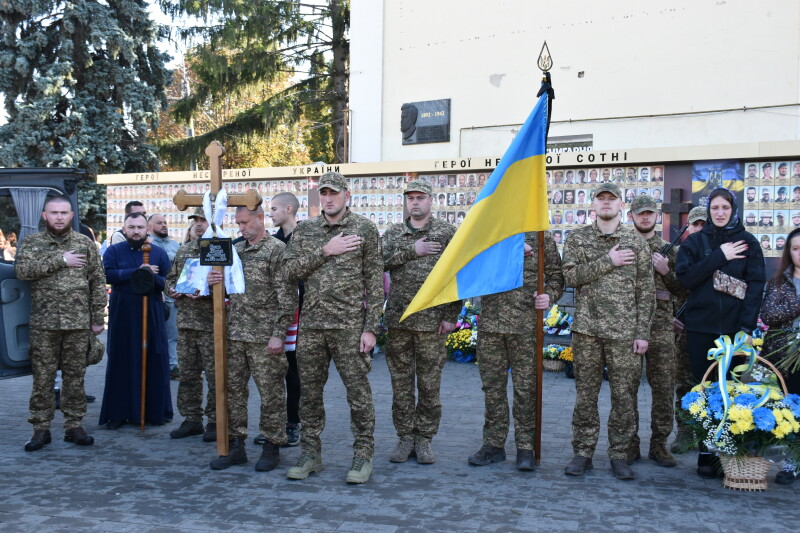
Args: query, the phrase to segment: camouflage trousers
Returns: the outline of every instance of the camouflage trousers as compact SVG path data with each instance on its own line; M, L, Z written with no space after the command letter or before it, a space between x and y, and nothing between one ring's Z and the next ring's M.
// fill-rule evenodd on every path
M477 356L485 403L485 410L483 434L483 444L504 449L509 429L509 411L507 385L510 367L513 386L513 410L516 450L533 450L535 441L535 422L537 375L535 352L535 333L513 334L489 333L480 330L478 335Z
M686 332L682 332L676 335L675 347L676 355L675 382L675 408L677 414L681 407L681 400L685 394L689 392L696 382L692 372L689 360Z
M673 429L674 411L673 403L675 384L675 350L674 331L652 331L648 349L644 357L646 376L652 392L651 413L651 427L650 448L660 445L666 445L669 436ZM638 449L640 444L638 432L639 426L638 397L639 381L633 386L634 410L636 430L631 440L631 449Z
M632 391L640 382L642 360L641 356L633 353L633 340L613 340L573 332L574 370L575 374L576 400L572 421L573 435L572 445L575 455L592 458L598 441L600 424L598 408L598 397L603 379L603 368L607 366L611 395L611 408L608 423L609 459L625 459L627 451L636 429L634 414L635 398Z
M390 373L393 393L392 412L393 422L399 438L414 436L430 439L438 432L441 416L440 386L442 370L446 359L445 338L436 332L424 332L393 328L388 331L386 359ZM418 391L415 400L415 387Z
M84 380L87 363L87 354L91 332L87 330L44 330L31 328L29 332L29 354L33 375L33 385L29 404L30 414L29 421L35 429L49 429L54 416L55 408L54 382L58 368L62 370L61 409L65 420L64 427L69 429L82 426L82 420L86 413L86 398L84 386Z
M323 389L328 379L329 367L332 359L344 384L351 417L350 425L354 438L353 452L355 456L367 459L372 458L374 451L374 441L375 415L371 389L367 375L371 368L371 358L369 354L359 352L361 329L326 330L301 328L298 336L297 357L302 389L300 404L301 432L301 442L303 450L316 454L321 453L321 441L320 436L325 426L325 413L323 397Z
M285 377L288 365L284 352L274 355L268 353L267 343L252 343L228 339L227 344L227 378L229 426L229 438L243 438L247 437L248 417L249 381L252 374L260 395L260 411L259 430L271 443L280 445L286 444L286 424Z
M199 330L179 328L178 333L178 365L180 369L180 378L177 396L177 403L180 414L184 416L187 421L202 422L204 412L210 424L216 422L215 370L213 330ZM205 412L202 407L203 393L203 373L204 369L208 390Z

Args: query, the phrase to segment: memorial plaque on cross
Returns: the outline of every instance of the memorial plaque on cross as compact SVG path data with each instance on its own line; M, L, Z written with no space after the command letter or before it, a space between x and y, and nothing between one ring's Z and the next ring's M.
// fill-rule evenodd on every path
M223 282L212 287L213 293L214 319L214 342L215 362L217 449L219 456L229 456L227 393L226 385L227 369L225 351L226 324L225 297L225 286ZM213 206L216 196L222 188L222 157L225 151L221 143L214 141L204 150L210 161L210 183L211 201ZM253 211L261 204L262 199L255 190L250 189L244 194L234 194L228 196L228 207L235 207L244 206ZM179 210L183 211L190 207L203 206L203 195L197 194L189 194L180 189L173 198L173 202ZM214 236L217 237L217 229L213 221L209 220ZM214 266L213 270L223 273L223 266Z
M669 241L675 240L680 232L682 227L681 214L689 212L693 206L690 202L682 202L683 189L677 188L672 188L670 192L670 203L662 203L662 213L669 216L669 220L670 234Z

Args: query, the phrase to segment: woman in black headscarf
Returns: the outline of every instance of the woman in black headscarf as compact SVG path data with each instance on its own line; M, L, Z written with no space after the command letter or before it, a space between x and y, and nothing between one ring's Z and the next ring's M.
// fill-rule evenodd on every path
M689 292L684 320L691 368L695 379L699 382L712 362L707 359L708 350L715 347L714 341L721 335L728 335L732 340L740 330L750 337L756 327L765 283L765 274L763 254L757 239L745 229L737 213L735 196L727 189L717 188L709 196L707 222L701 231L689 236L680 247L676 263L676 277ZM701 453L698 463L698 474L704 477L716 477L715 461L711 454ZM718 279L718 289L714 282L715 274ZM725 284L729 289L719 289Z

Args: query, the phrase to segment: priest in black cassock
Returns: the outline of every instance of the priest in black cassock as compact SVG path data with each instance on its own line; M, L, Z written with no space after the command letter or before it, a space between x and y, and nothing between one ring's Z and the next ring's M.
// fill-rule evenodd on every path
M147 240L147 221L142 213L131 213L125 217L124 228L126 241L110 246L103 256L107 282L112 285L109 309L109 324L107 342L108 360L104 393L99 424L106 424L108 429L116 429L127 423L139 425L141 413L142 295L135 293L131 279L137 269L144 268L142 246ZM148 294L148 339L146 381L145 422L149 424L160 425L171 420L173 416L170 388L168 349L166 336L164 306L162 295L165 277L169 270L170 264L166 251L153 245L149 258L150 269L154 275L154 285Z

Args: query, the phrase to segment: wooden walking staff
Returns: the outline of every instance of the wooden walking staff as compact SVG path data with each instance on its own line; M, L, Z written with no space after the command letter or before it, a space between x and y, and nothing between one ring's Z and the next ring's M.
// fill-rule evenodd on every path
M148 316L149 298L146 292L142 298L142 366L141 389L140 416L140 429L144 432L145 420L146 392L146 381L148 340ZM151 245L146 242L142 245L143 257L143 265L149 265L149 254L151 250Z
M536 358L537 376L535 426L535 441L534 445L536 466L540 464L541 452L542 401L543 355L544 331L544 310L536 309ZM537 63L543 74L541 87L536 97L546 92L548 93L548 109L547 132L549 135L549 128L552 109L552 101L554 97L549 70L551 69L553 64L548 47L545 41L541 50ZM544 247L545 231L537 231L538 252L537 279L537 294L542 295L544 291L544 272L545 266L544 253ZM547 134L544 141L546 145ZM556 303L551 301L551 305Z
M213 295L214 319L214 341L215 363L217 447L218 455L223 456L229 456L227 393L226 385L227 369L225 351L226 322L225 297L225 286L223 282L212 287ZM223 187L222 178L222 157L226 151L218 141L214 141L204 150L210 161L210 175L211 201L213 206L216 196ZM248 189L246 194L228 195L228 207L235 207L244 206L251 210L255 210L262 202L262 198L253 189ZM203 195L189 194L180 189L174 196L173 201L179 210L183 211L190 207L203 206ZM214 236L218 234L213 220L209 220ZM224 273L224 267L214 265L213 270L220 273Z

